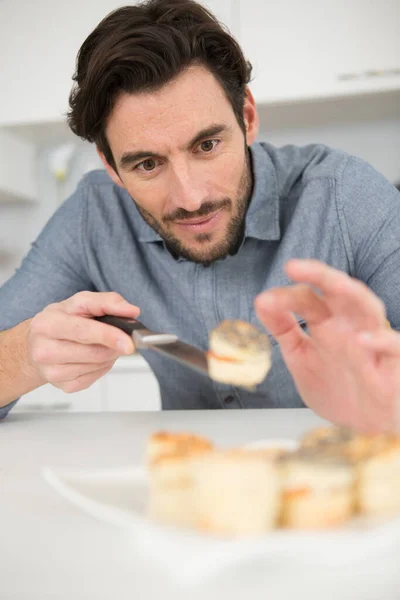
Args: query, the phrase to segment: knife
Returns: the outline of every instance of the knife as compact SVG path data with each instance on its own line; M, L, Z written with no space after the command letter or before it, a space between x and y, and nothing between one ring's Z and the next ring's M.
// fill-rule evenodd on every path
M180 340L177 335L166 333L157 333L147 328L139 321L135 319L107 315L94 318L98 321L111 325L120 329L132 337L136 349L140 350L145 349L150 349L177 361L182 364L191 368L200 373L209 377L207 358L207 353L199 349Z

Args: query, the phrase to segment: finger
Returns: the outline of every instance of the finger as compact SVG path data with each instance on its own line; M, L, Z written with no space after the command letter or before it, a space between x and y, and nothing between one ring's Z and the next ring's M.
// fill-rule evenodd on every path
M314 260L290 260L285 267L286 274L294 281L305 283L315 286L322 292L325 297L331 301L330 306L334 309L350 314L355 318L356 322L360 320L367 321L366 326L374 328L383 324L387 318L384 304L363 282L351 277L345 273L331 267L320 261Z
M283 353L291 353L301 350L304 345L309 341L309 337L305 334L299 325L295 317L292 313L280 310L277 307L273 297L265 296L262 294L255 299L255 307L258 318L264 326L276 339L280 345Z
M96 372L111 369L115 361L110 361L100 364L81 364L83 363L73 364L75 363L45 367L42 371L48 382L55 384L61 384L73 381L87 375L91 375Z
M84 390L88 388L95 382L107 373L110 369L110 367L104 367L106 368L99 369L90 373L81 375L74 379L55 386L62 390L66 393L73 393Z
M66 340L86 345L92 344L105 346L113 349L119 353L124 354L131 354L134 350L133 340L125 333L116 328L92 319L84 317L71 315L60 311L41 312L40 317L33 319L30 326L32 334L42 336L53 339Z
M377 330L373 332L367 331L360 332L358 335L358 341L364 348L378 352L388 356L400 357L400 335L398 332L391 330L384 329L380 330Z
M368 391L360 405L359 423L365 430L371 433L381 431L393 431L398 430L398 397L397 393L399 377L400 334L387 329L382 329L372 332L368 331L359 333L352 344L348 358L350 366L354 363L354 370L360 373L366 390L371 391L372 403Z
M58 365L76 363L84 363L88 364L95 363L100 364L116 359L122 354L114 349L98 344L89 344L85 345L71 341L40 337L36 339L35 349L32 350L32 356L37 364L44 365Z
M364 430L370 433L398 431L398 396L396 392L398 385L395 381L391 381L393 373L398 372L398 356L377 355L376 352L367 350L368 356L364 355L364 359L361 364L360 373L363 378L365 386L367 390L374 390L372 402L367 393L364 401L360 403L360 409L359 422L362 426ZM384 386L382 383L382 368L386 369L387 375Z
M315 286L325 294L330 295L335 294L341 285L345 287L350 279L349 275L322 262L314 259L292 259L287 262L285 266L285 272L293 281L305 283Z
M119 294L115 292L93 292L85 291L80 292L60 303L60 306L69 314L73 314L88 317L110 315L133 318L137 318L140 312L138 307L129 303Z
M290 313L296 313L305 319L309 325L317 324L327 319L331 314L326 302L308 285L299 284L297 285L272 289L262 293L258 298L258 306L264 306L269 312Z

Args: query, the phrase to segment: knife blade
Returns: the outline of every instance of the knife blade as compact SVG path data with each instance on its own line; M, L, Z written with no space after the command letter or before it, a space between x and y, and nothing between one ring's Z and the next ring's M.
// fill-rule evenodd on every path
M139 321L135 319L107 315L94 318L101 322L111 325L120 329L132 337L136 347L139 351L143 349L151 349L180 363L191 368L197 372L209 377L207 354L199 349L180 340L176 335L167 333L158 333L148 329Z

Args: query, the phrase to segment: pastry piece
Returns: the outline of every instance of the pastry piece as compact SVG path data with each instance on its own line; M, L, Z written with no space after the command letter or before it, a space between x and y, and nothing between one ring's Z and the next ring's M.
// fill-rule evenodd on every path
M195 457L192 464L196 519L195 524L198 529L215 534L232 536L261 534L270 530L276 525L279 512L280 492L278 471L274 460L263 452L236 449L215 451Z
M393 436L377 436L372 440L370 452L357 464L357 502L359 511L365 514L372 515L393 516L400 513L400 439Z
M355 475L355 507L358 512L370 515L391 515L400 514L400 438L386 434L366 435L335 427L328 427L314 430L303 439L303 447L311 448L320 455L341 457L347 459L353 467Z
M149 501L148 513L151 519L164 524L187 527L193 525L193 495L192 482L190 474L189 459L189 455L185 452L175 452L175 453L163 455L154 460L150 468Z
M209 439L186 433L179 433L157 432L150 437L147 447L147 461L149 473L149 505L148 509L150 518L165 524L187 527L193 525L193 491L191 471L191 458L210 451L213 446Z
M224 320L210 333L208 359L209 376L219 382L251 388L263 381L271 367L271 345L267 335L249 323L238 320Z
M353 435L349 429L336 426L321 426L313 429L306 434L301 441L301 447L315 447L319 445L345 442L349 439L352 439Z
M344 522L351 517L354 509L354 470L348 460L338 457L322 455L312 450L302 449L285 456L279 460L282 480L282 495L281 526L289 528L321 528L334 526Z
M373 448L382 436L369 436L363 435L344 427L332 426L327 426L314 429L305 436L301 442L301 447L311 449L320 454L330 455L344 458L353 463L356 463L361 460L371 452Z
M212 442L206 438L186 432L172 432L160 431L151 435L147 442L146 452L148 465L155 461L162 455L173 454L177 452L182 453L193 451L210 450L213 446Z

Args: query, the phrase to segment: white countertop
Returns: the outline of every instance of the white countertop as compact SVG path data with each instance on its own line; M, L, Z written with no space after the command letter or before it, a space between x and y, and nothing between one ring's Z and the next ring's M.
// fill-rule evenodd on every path
M380 564L366 565L357 573L350 564L348 570L324 575L322 584L317 577L296 579L280 578L279 572L265 580L259 570L256 577L245 569L227 580L216 578L196 589L183 589L167 575L139 556L128 535L122 530L88 516L59 496L39 475L42 465L71 468L129 466L141 463L145 440L150 433L158 429L188 430L209 436L220 445L237 445L258 439L276 437L298 438L302 433L322 422L310 410L175 411L142 413L12 413L0 425L0 600L11 600L97 600L196 599L257 599L263 597L273 600L290 598L293 593L298 598L382 600L400 598L400 571L398 557L384 558Z

